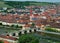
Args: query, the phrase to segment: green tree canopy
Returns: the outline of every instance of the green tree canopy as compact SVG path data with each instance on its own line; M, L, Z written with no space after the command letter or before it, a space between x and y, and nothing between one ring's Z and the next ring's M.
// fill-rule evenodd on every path
M14 27L14 25L11 25L11 27Z
M39 43L39 39L36 37L30 34L24 34L26 35L22 35L20 36L18 41L20 42L18 43Z
M32 23L31 26L34 27L35 27L35 23Z
M0 1L4 1L5 0L0 0Z
M20 2L16 1L18 2L14 1L8 1L10 2L5 2L5 4L9 5L16 8L22 8L20 7L24 8L24 6L29 6L30 4L30 3L26 1L27 2Z
M0 41L0 43L5 43L2 41Z
M21 26L19 26L19 28L24 28Z
M15 28L18 28L20 26L16 25L15 24Z

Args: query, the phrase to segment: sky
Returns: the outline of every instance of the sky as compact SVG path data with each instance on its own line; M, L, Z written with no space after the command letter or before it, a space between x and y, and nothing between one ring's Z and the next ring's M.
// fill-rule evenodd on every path
M8 1L33 1L44 2L60 2L60 0L5 0Z

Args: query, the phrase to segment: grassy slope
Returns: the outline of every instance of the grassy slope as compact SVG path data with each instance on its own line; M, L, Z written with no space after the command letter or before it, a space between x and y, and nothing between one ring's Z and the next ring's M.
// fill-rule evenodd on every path
M28 5L28 2L29 2L30 5L35 5L39 6L42 5L40 6L48 5L52 5L54 3L42 2L34 2L30 1L30 2L29 1L24 2L23 3L27 3ZM6 7L10 8L11 6L9 4L5 4L5 2L1 2L0 0L0 9L2 7ZM13 1L12 6L15 5L13 3L16 3L14 2ZM12 2L9 2L7 3L11 3ZM18 3L18 2L17 1L17 3ZM20 2L19 1L19 3L20 3ZM25 5L26 5L26 4L25 4Z
M0 8L4 7L13 8L10 6L5 4L4 2L0 1Z
M52 5L54 3L42 2L35 2L33 3L29 3L32 5L42 5L40 6L48 5Z

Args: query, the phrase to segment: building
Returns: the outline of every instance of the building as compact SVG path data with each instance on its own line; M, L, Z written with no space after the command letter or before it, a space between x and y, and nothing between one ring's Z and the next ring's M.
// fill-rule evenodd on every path
M16 40L18 39L11 36L8 36L0 35L0 40L1 40L5 43L17 43L18 41Z

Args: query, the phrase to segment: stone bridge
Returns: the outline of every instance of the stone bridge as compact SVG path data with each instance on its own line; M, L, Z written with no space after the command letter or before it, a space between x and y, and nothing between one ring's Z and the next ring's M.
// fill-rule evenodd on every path
M34 28L34 29L22 30L21 30L14 32L8 34L6 35L18 37L19 35L29 33L38 32L36 31L40 30L40 28Z

